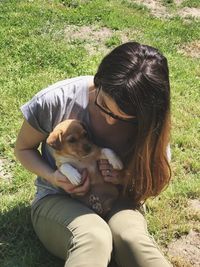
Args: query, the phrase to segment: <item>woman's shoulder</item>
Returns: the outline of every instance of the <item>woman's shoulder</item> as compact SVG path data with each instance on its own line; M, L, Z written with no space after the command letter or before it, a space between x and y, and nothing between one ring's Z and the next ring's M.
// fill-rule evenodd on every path
M88 76L90 75L86 76L82 76L70 78L56 82L56 83L49 85L45 88L39 91L35 96L36 98L47 97L53 95L57 95L61 94L62 95L64 94L68 96L68 97L73 96L80 91L85 90L83 89L88 89L88 85L93 81L93 76Z
M82 76L60 81L40 91L30 100L26 103L20 108L26 120L36 129L46 134L47 133L51 132L54 126L64 119L69 118L72 112L77 113L82 109L86 108L88 101L88 86L89 80L91 80L93 76Z

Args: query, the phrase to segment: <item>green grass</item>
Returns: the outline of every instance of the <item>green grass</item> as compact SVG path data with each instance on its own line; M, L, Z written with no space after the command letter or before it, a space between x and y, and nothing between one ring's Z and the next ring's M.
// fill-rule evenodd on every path
M200 8L200 4L199 0L186 0L182 2L181 6L185 7L196 8Z
M111 49L122 42L121 32L130 32L129 38L158 48L167 56L169 63L172 94L172 161L173 179L167 190L154 200L149 200L147 217L150 231L159 243L165 246L174 238L188 232L191 227L198 230L198 217L187 209L187 199L198 198L200 194L200 160L199 151L200 129L199 119L200 113L199 105L200 69L199 60L187 57L178 52L182 46L200 38L199 21L190 19L189 24L177 16L168 20L154 18L149 14L147 9L135 4L127 4L127 1L96 0L92 1L43 1L39 0L33 1L0 1L0 93L1 97L0 108L0 157L8 159L8 168L13 176L12 180L0 179L0 231L1 235L0 252L0 267L10 267L63 266L62 262L50 255L42 246L32 230L30 219L30 203L35 191L33 184L34 176L26 171L14 160L13 149L17 133L22 122L22 116L18 108L34 95L39 90L59 80L80 75L94 74L100 61L104 55L103 50L97 50L96 54L89 54L86 48L87 40L78 39L72 42L65 36L65 29L68 25L106 27L113 31L112 35L97 45L106 49ZM198 1L188 1L194 5L198 5Z
M185 7L194 8L198 8L200 7L200 3L199 0L184 0L179 3L181 4L177 4L175 0L164 0L160 1L165 5L168 6L170 6L170 5L175 7L176 6L180 7L178 8L182 7L180 8Z

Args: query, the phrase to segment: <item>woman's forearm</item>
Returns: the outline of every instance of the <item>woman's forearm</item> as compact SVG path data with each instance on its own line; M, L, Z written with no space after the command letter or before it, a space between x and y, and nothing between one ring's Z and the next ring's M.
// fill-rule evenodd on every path
M84 194L89 191L90 182L86 171L83 173L84 183L79 186L74 185L68 180L66 176L65 176L57 170L52 169L42 158L38 150L34 149L27 149L19 150L15 149L15 153L16 157L26 169L33 173L34 173L39 176L46 179L48 181L53 185L61 188L68 193L79 194Z
M16 157L26 169L35 174L44 178L48 181L52 183L53 179L53 173L55 172L42 158L40 152L36 149L25 149L23 150L15 150L15 155Z

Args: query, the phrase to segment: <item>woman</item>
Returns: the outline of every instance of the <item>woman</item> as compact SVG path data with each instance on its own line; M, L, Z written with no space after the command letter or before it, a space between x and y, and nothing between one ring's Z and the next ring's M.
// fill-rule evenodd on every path
M170 120L170 91L167 61L155 48L134 42L128 42L116 48L103 59L95 76L83 76L59 82L43 90L21 108L25 119L17 139L15 150L16 155L26 169L38 175L36 182L37 192L32 207L32 220L35 231L41 241L48 250L55 255L65 260L65 267L73 267L77 266L86 267L107 267L112 258L113 266L126 267L167 267L171 266L163 256L148 233L144 216L135 207L141 204L149 197L158 195L170 180L170 169L167 158L167 147L169 142ZM98 165L105 181L113 183L120 189L121 196L107 217L103 219L87 207L70 196L75 195L83 195L89 190L90 182L87 170L82 171L83 185L75 186L55 168L55 164L45 148L45 140L56 124L68 118L77 118L85 123L94 142L100 146L112 148L120 156L124 163L127 171L125 177L120 177L119 173L111 168L107 161L101 160ZM42 142L41 152L37 149Z

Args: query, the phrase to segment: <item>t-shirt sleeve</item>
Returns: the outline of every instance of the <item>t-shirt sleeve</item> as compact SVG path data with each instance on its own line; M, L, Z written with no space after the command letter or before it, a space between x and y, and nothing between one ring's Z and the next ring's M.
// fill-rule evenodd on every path
M45 134L47 134L51 131L52 125L52 105L43 97L39 97L35 96L28 102L21 107L21 110L25 118L30 125L37 130Z
M54 84L42 90L35 95L31 100L24 104L21 108L22 113L24 117L31 126L42 133L48 135L54 128L57 124L65 119L70 118L74 113L81 113L86 108L88 101L88 89L87 87L90 76L86 77L80 77L64 80ZM75 114L75 117L79 115Z
M25 103L21 108L23 115L27 121L32 127L41 132L48 135L53 129L57 123L59 123L63 118L63 114L68 111L67 110L63 108L69 106L70 101L71 100L61 93L57 93L54 91L50 91L50 92L43 94L38 94L32 98L29 102Z

